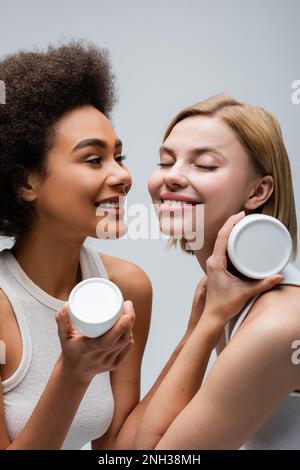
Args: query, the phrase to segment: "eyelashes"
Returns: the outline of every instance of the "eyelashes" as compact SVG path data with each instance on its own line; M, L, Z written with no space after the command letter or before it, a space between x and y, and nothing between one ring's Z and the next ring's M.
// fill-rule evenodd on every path
M212 171L218 168L219 167L211 166L199 165L195 165L195 167L205 169L209 171Z
M218 168L219 167L213 166L197 165L193 165L197 168L203 169L208 171L212 171ZM157 166L159 166L161 168L165 168L173 166L173 162L172 164L161 163L158 163Z
M126 160L127 156L124 154L118 156L114 159L120 163Z
M95 156L95 157L85 161L85 162L93 165L102 164L103 162L103 158L99 157L100 156ZM121 155L117 156L116 155L115 159L118 163L122 163L128 157L124 154Z

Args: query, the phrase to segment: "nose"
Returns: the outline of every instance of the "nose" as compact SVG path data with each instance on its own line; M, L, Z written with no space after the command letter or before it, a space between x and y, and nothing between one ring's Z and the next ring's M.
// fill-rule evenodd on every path
M118 189L125 192L128 192L131 187L132 183L132 181L131 176L126 167L120 165L118 162L114 161L112 164L111 169L106 181L111 187Z
M171 169L166 172L163 179L166 186L171 189L175 190L181 188L187 187L189 183L188 178L184 175L182 171L181 171L177 168L175 168L175 164Z

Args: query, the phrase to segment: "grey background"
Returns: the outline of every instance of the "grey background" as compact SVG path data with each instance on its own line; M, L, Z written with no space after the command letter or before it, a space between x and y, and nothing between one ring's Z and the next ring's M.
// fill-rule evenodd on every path
M54 0L47 2L10 0L0 2L0 56L21 48L43 47L49 43L74 38L85 38L109 49L118 85L120 98L113 117L114 126L125 145L128 167L133 177L134 186L129 196L129 203L144 202L151 207L146 182L158 160L158 150L165 127L174 114L186 106L221 91L229 92L239 99L262 106L275 113L281 124L291 163L297 207L299 208L300 189L299 170L299 128L300 106L291 102L291 83L300 77L299 34L300 0L203 0L105 1L87 0L83 2L67 0ZM149 339L143 363L142 389L143 395L148 391L182 335L188 318L195 285L203 274L195 259L177 250L167 250L165 240L132 240L102 241L88 238L87 244L97 250L133 261L144 269L152 280L154 291L153 314ZM9 241L1 240L1 246L8 246Z

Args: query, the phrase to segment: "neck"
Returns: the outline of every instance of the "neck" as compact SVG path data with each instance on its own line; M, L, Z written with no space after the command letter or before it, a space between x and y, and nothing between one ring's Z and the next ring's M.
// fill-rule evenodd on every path
M21 267L26 274L34 283L48 294L58 299L66 301L72 289L81 279L79 260L81 250L84 240L67 240L63 237L49 231L45 232L39 228L35 228L23 238L17 241L11 250Z
M206 262L213 252L213 250L214 244L211 246L206 246L204 245L202 249L194 251L194 254L197 260L205 274L207 274ZM227 265L226 269L229 273L242 280L249 281L253 281L253 279L251 279L245 276L236 269L231 262L227 254Z
M193 252L197 260L205 274L207 273L206 262L213 252L215 241L216 240L212 238L214 237L206 237L206 238L203 245L201 249L197 250L194 250Z
M202 250L196 250L195 249L194 254L198 262L205 274L207 273L206 262L206 261L210 255L209 255Z

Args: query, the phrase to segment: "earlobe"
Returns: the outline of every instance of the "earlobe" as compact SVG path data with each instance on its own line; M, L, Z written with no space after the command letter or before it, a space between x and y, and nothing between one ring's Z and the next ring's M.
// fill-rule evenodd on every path
M22 187L17 190L19 198L23 200L23 201L30 202L34 201L36 198L37 178L37 177L31 174L29 174L25 176L25 183Z
M269 199L272 194L274 190L274 179L272 175L266 175L259 181L253 189L243 207L247 210L253 210L261 206Z
M18 197L24 201L30 202L34 201L36 197L35 193L31 188L31 187L27 185L27 188L23 187L18 190Z

